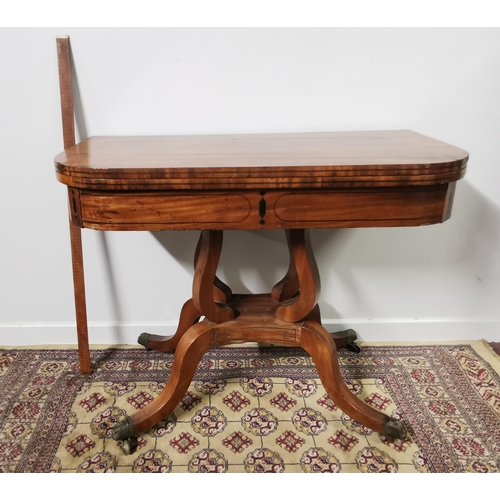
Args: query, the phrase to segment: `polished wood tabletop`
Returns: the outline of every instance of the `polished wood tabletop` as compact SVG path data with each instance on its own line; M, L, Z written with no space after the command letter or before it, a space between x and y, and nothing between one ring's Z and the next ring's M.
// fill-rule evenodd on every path
M107 230L240 229L408 226L442 222L449 217L455 184L465 173L468 155L464 150L408 130L385 131L219 135L112 137L92 137L70 147L54 158L58 180L72 188L74 215L82 227Z
M409 130L382 131L258 134L158 136L102 136L92 137L66 150L55 158L56 171L60 181L75 187L117 189L231 189L258 187L263 189L391 186L428 185L459 180L464 174L468 156L466 151Z

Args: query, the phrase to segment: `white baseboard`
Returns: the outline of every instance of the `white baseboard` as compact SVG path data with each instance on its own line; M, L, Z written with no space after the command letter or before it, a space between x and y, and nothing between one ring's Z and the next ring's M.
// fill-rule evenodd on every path
M351 319L333 320L327 319L323 320L324 326L330 331L352 328L358 333L358 339L362 341L401 341L405 342L471 340L485 339L491 342L500 341L500 318L468 318L460 319L438 318L424 318L420 319L406 318L385 318L381 319Z
M379 319L324 319L323 324L330 332L351 328L357 332L359 341L402 341L406 342L417 341L459 341L485 339L491 342L500 342L500 318L470 318L460 319L438 318L419 319L405 318L383 318ZM0 324L0 346L59 345L76 344L76 325L71 323L40 323L36 324ZM121 345L127 344L136 345L139 333L146 332L172 336L177 327L177 323L152 323L140 322L119 325L108 323L89 323L89 343L94 344Z

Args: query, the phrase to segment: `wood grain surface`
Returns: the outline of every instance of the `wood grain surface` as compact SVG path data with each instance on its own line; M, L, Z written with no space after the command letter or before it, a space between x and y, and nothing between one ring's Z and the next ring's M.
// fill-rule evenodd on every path
M181 136L106 137L92 137L67 149L55 158L57 176L61 182L74 187L113 190L160 189L235 189L258 188L262 189L430 185L455 181L464 176L469 153L461 149L408 130L393 131L347 132Z

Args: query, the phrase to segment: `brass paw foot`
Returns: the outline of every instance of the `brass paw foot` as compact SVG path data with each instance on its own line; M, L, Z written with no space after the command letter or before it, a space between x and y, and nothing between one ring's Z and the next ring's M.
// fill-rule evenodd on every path
M115 424L113 428L111 436L114 440L118 441L127 439L132 437L135 435L134 428L134 423L130 417L126 417L125 419Z
M384 419L383 426L381 434L389 438L396 439L404 439L406 436L406 429L403 422L396 420L391 417L387 417Z
M150 350L149 345L149 341L152 336L153 335L145 332L143 334L142 332L138 338L138 341L137 341L139 344L144 346L146 350Z

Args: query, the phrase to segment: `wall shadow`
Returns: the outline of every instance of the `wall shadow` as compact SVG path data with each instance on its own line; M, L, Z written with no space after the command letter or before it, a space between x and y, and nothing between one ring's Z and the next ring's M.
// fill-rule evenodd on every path
M491 272L500 274L500 207L488 198L469 182L464 181L462 188L463 203L459 204L455 214L451 216L456 217L462 237L462 241L457 253L458 262L473 269L477 274L476 278L480 281Z
M234 293L258 293L270 291L273 285L283 277L288 266L288 253L285 236L278 231L245 231L225 231L223 237L223 246L217 274L219 278L230 286ZM194 255L200 232L196 231L162 231L151 233L160 244L191 274L193 273ZM259 239L259 233L270 233Z
M80 141L84 140L88 138L88 134L85 115L82 102L81 94L78 82L78 76L76 70L76 66L73 55L70 42L70 52L71 70L72 82L73 102L74 112L76 127L80 140Z
M367 228L353 229L313 230L312 241L322 278L323 288L340 287L354 300L364 303L370 303L370 297L366 297L359 283L359 276L354 280L353 269L376 267L382 273L397 273L399 269L415 268L415 272L449 269L454 273L465 269L474 275L478 281L482 281L485 277L489 277L489 286L493 291L496 285L491 282L500 277L500 207L486 197L465 178L458 183L451 218L442 224L427 226L399 228ZM320 305L326 306L323 310L334 313L335 309L328 303L328 298L323 293ZM406 282L401 284L401 292L404 293L404 288L413 284Z
M259 230L249 231L224 231L224 242L217 274L219 278L230 286L234 293L262 293L269 292L276 283L282 279L287 270L289 262L289 254L284 230ZM199 231L162 231L151 233L162 246L188 273L193 274L193 258L199 235ZM327 302L321 300L320 305L323 315L330 317L339 315L336 310ZM329 241L320 239L319 243L313 242L314 251Z
M397 273L399 268L432 269L468 267L476 272L479 280L492 269L500 269L498 250L500 241L500 209L464 178L458 183L452 215L446 223L427 226L387 228L317 229L311 231L312 244L320 272L323 290L341 287L353 300L369 303L371 297L366 297L362 286L353 276L352 268L374 267L388 273ZM269 291L272 287L285 273L288 265L288 252L284 230L256 230L252 231L227 231L224 235L224 242L218 274L237 293L257 292L247 282L258 283L259 292ZM165 231L152 233L158 242L192 275L193 259L199 233L192 231ZM333 319L342 316L324 293L319 302L323 317ZM404 283L401 289L412 284Z
M357 266L368 265L391 268L401 266L433 267L477 263L478 255L484 258L500 245L500 208L487 198L465 178L458 183L451 218L443 223L428 226L385 228L327 229L315 229L312 234L312 240L317 259L324 265L339 263L350 263Z

